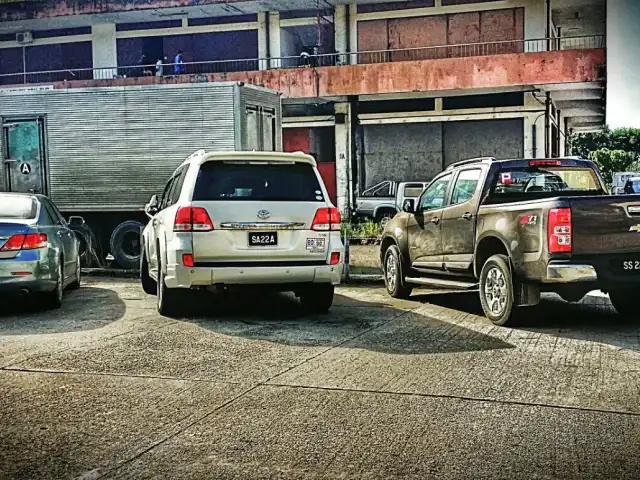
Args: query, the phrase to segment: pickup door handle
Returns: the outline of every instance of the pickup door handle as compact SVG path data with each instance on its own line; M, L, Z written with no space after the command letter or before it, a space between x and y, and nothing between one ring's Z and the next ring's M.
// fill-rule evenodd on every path
M431 223L436 225L439 224L440 220L438 217L435 217L430 220Z
M473 218L473 214L468 212L466 212L460 217L463 219L467 220L471 220Z

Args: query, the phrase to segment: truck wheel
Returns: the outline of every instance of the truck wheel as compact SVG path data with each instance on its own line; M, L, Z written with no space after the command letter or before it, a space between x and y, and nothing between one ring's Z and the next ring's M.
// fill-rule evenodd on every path
M129 269L134 269L138 267L140 263L140 255L141 251L140 246L140 235L143 225L136 221L125 221L117 226L112 233L110 240L110 247L111 253L116 261L122 268Z
M140 271L141 284L144 292L150 295L157 295L157 283L150 277L149 273L149 269L147 257L145 249L143 247L141 256Z
M503 326L512 323L512 317L514 305L514 289L508 257L504 255L493 255L487 260L482 268L480 278L480 300L485 316L491 320L493 324Z
M395 216L396 212L395 211L387 210L383 210L385 211L378 212L375 217L375 222L379 224L384 228L389 221Z
M407 286L404 281L404 277L402 269L402 263L399 249L396 245L392 245L385 251L383 267L385 285L388 293L394 298L407 299L411 296L412 288Z
M328 312L332 305L334 298L334 286L330 284L319 284L307 287L299 292L299 295L302 308L306 311L312 313L324 313Z
M159 263L158 268L157 297L158 297L157 306L158 313L163 316L173 318L177 316L180 303L180 295L181 291L177 289L171 289L166 286L165 279L165 275L160 264Z
M615 290L609 292L609 297L612 304L618 313L620 315L626 318L638 317L639 316L637 305L637 301L634 301L634 295L632 291L626 290Z

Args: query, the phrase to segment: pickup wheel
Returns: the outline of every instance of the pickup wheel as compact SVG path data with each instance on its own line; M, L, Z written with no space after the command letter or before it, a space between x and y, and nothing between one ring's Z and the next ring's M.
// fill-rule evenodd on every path
M407 286L404 280L401 257L399 249L396 245L392 245L385 251L383 267L384 277L385 284L388 294L394 298L407 299L411 296L412 288Z
M609 292L609 297L611 302L618 313L620 315L626 318L638 317L637 301L634 300L634 293L629 290L615 290Z
M509 264L509 260L506 255L492 255L485 263L481 270L479 286L480 286L480 299L482 307L486 317L489 318L494 325L502 326L513 323L512 317L514 305L514 287Z

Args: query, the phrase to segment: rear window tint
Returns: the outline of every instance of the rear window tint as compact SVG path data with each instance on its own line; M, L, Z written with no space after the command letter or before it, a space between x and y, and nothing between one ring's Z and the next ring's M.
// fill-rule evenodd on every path
M23 220L34 219L37 213L37 203L34 199L27 197L22 197L11 195L0 195L0 218L5 219L19 219Z
M307 164L264 164L230 163L213 161L205 163L201 166L196 183L193 196L193 201L306 201L315 202L325 200L317 178L312 166Z

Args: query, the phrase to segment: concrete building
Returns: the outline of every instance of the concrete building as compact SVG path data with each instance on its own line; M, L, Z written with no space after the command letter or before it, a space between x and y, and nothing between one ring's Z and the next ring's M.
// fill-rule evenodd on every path
M2 3L0 10L0 92L25 84L37 84L58 89L111 86L135 89L136 85L237 80L283 91L285 150L302 150L316 155L323 177L342 211L348 209L356 193L383 180L427 180L452 162L469 157L489 155L499 157L551 157L565 155L568 133L602 127L605 119L606 42L606 0L424 0L385 2L374 0L293 0L269 2L281 10L264 11L262 2L255 1L173 0L86 2L79 0L49 0L31 3ZM154 63L165 55L169 64L179 51L183 51L184 70L176 76L172 65L163 65L163 76L155 76Z

